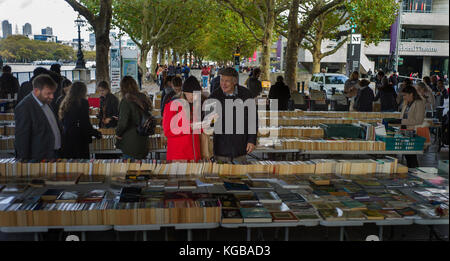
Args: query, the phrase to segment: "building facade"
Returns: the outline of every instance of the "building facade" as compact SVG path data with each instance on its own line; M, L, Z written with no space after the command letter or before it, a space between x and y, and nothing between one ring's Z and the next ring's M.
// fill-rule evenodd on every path
M41 30L42 35L46 35L53 36L53 29L51 27L47 27Z
M10 24L8 20L4 20L3 22L2 20L2 32L3 38L7 38L8 36L12 35L12 24Z
M27 24L23 25L22 30L22 34L25 36L32 35L32 27L30 23L25 23Z

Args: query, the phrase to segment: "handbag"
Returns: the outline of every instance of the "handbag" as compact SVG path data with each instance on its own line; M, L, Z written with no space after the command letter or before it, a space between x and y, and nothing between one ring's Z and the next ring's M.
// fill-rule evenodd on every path
M156 121L153 116L154 115L149 114L148 112L142 111L140 124L138 125L136 129L139 136L150 136L155 134Z

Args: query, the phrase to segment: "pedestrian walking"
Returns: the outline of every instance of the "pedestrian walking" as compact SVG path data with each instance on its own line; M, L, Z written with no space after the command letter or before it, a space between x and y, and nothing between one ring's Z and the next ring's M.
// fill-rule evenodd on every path
M275 85L272 85L269 92L269 99L274 99L278 101L278 110L288 110L288 102L291 96L289 87L284 83L284 80L282 76L278 76Z
M3 99L16 99L16 96L19 90L19 82L17 78L13 76L11 67L9 65L5 65L2 69L2 74L0 77L0 98Z
M207 88L208 86L208 82L209 72L207 67L205 66L204 65L201 71L202 81L202 86L203 88Z
M262 84L260 80L259 82L259 78L261 74L261 72L260 68L255 68L253 71L252 77L249 78L247 83L247 87L250 91L252 95L253 98L255 98L261 94L262 90Z
M382 85L374 99L374 101L376 101L380 100L381 106L381 112L393 112L397 111L398 107L396 102L397 94L394 88L392 83L385 77L382 80Z
M62 92L60 97L58 97L58 98L55 105L55 112L59 112L60 106L62 102L66 96L69 92L72 84L72 82L66 78L65 78L62 83Z
M374 95L373 91L369 86L370 82L365 79L363 79L359 81L360 88L357 95L355 99L355 102L354 109L359 112L371 112L373 111L373 107Z

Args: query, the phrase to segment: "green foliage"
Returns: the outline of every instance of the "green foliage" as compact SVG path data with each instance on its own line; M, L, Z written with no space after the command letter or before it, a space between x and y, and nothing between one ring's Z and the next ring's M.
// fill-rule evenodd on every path
M400 6L396 0L352 0L345 4L348 13L353 19L356 26L357 32L361 33L363 38L365 38L365 43L369 44L373 43L377 44L380 40L387 29L395 22Z
M6 39L0 40L0 55L9 61L22 62L31 62L37 60L73 60L75 56L72 47L56 43L47 42L32 40L24 36L16 35L12 35Z

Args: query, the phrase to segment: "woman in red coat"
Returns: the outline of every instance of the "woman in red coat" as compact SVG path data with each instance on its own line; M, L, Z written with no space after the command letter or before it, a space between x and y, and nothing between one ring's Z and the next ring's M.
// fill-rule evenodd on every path
M201 91L202 89L198 81L194 76L190 76L183 84L181 93L175 97L165 105L163 116L163 127L164 133L167 138L167 150L166 159L169 161L198 161L201 159L200 144L200 130L194 133L192 126L193 120L193 91Z

